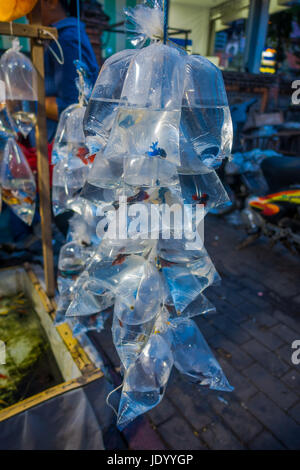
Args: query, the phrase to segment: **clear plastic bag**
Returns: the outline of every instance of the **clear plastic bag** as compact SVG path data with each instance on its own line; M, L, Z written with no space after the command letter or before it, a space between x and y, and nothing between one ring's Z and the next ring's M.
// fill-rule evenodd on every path
M193 320L187 319L172 320L174 366L182 373L186 375L194 382L201 386L211 389L230 392L234 389L229 384L220 366L213 355L203 336Z
M95 331L99 332L103 330L107 319L111 314L111 310L110 308L102 312L89 316L81 317L73 319L68 318L68 321L72 328L73 336L75 337L83 334L89 331Z
M201 163L203 163L208 167L218 167L223 158L230 156L231 152L233 132L230 111L228 105L227 96L221 71L207 59L200 56L190 55L185 57L185 86L182 103L182 108L180 126L182 135L181 140L183 147L188 144L190 149L183 155L179 172L201 173ZM201 161L198 168L197 160ZM189 155L191 151L195 152Z
M122 88L131 59L137 54L137 51L132 49L122 51L114 55L105 61L92 92L84 118L84 131L86 138L87 145L91 153L104 150L106 146L118 107L126 103L121 98Z
M69 209L74 200L81 190L88 174L88 167L78 159L72 166L68 165L67 159L60 160L54 167L53 172L52 201L53 211L55 216Z
M15 122L17 127L25 138L33 128L36 122L37 104L37 73L32 63L29 58L20 52L21 47L18 39L13 40L12 48L8 49L1 57L0 62L0 79L4 81L6 86L6 94L7 106L10 113Z
M54 165L60 161L69 157L73 157L74 156L85 162L87 155L88 157L89 152L85 144L85 137L83 133L83 119L86 107L76 103L69 106L63 111L60 117L55 135L52 153L52 164Z
M123 299L127 301L127 303L132 303L132 294L138 285L140 279L144 271L144 265L145 261L142 256L134 255L127 255L122 253L118 254L114 257L108 256L104 257L98 252L93 258L90 264L87 268L88 277L90 281L94 280L100 290L108 290L117 295L123 296Z
M220 210L225 207L231 205L229 197L223 185L216 172L213 170L207 172L195 175L179 175L180 181L182 197L185 204L202 204L204 209L205 214L210 211L216 209Z
M110 292L108 290L100 289L96 282L88 280L85 271L76 281L73 288L73 294L71 302L66 312L66 317L82 317L97 314L113 305L114 301L114 295Z
M120 296L116 297L114 308L114 313L117 318L128 325L140 325L150 321L157 316L162 305L161 298L161 277L156 267L150 262L145 262L143 272L136 287L135 285L130 297L133 299L132 306ZM127 299L129 296L129 292L127 292Z
M0 150L2 154L3 142L5 142L9 136L14 137L16 136L14 123L11 117L6 104L6 99L5 82L0 79L0 136L1 148ZM2 155L0 156L0 163L2 159ZM0 76L1 78L1 71Z
M31 225L34 216L36 205L36 185L34 177L25 157L13 137L10 137L6 142L4 149L3 159L1 165L1 175L2 197L4 201L8 204L15 214L24 222L29 225Z
M119 407L118 414L118 428L122 430L127 424L141 414L147 412L158 404L162 399L165 389L173 364L173 356L169 345L161 335L157 334L152 334L136 361L130 365L125 375Z
M152 331L155 322L155 318L146 323L134 325L129 325L123 322L115 315L113 318L112 331L113 341L124 369L127 370L131 364L135 362L138 356L148 340Z
M72 276L80 274L82 272L86 265L93 252L91 248L76 241L73 241L66 244L61 248L59 256L58 264L58 268L60 272L63 276Z

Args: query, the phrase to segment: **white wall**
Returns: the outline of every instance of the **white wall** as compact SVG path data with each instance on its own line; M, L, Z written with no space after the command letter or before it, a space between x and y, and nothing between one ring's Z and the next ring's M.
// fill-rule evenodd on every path
M179 28L193 30L189 37L193 41L192 48L192 53L198 53L202 55L206 55L209 35L209 8L186 4L183 0L182 3L174 3L170 2L169 19L169 26Z

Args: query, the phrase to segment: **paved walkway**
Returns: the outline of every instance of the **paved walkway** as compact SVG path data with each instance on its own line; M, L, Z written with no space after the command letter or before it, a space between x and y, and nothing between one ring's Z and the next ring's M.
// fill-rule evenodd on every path
M207 295L217 308L217 313L206 317L196 317L203 334L214 351L235 391L231 393L222 393L211 391L198 391L174 371L165 396L161 404L128 428L124 438L131 448L169 449L300 449L300 365L296 366L291 363L292 342L300 337L300 259L289 254L284 248L278 247L270 249L266 241L261 241L241 251L236 251L236 246L243 236L242 231L226 224L222 219L209 216L206 220L206 236L205 245L222 278L222 284L207 290ZM119 362L107 334L101 334L98 340L107 362L116 369Z

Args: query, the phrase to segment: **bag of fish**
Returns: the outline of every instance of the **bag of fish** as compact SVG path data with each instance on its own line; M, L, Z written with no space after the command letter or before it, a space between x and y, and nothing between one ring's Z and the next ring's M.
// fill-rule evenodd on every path
M3 80L0 80L0 166L2 163L4 154L4 150L7 143L9 137L16 137L16 133L14 128L14 124L6 106L6 95L5 84ZM2 194L1 179L0 182L0 214L2 209Z
M13 38L12 47L5 52L1 57L0 62L0 79L4 81L6 88L6 99L7 107L14 121L17 128L25 138L36 124L37 104L37 73L31 61L27 56L20 52L21 48L18 38Z
M0 178L2 190L2 199L22 221L31 226L35 212L36 204L36 182L25 156L13 137L9 137L5 144L1 166Z
M85 138L83 131L83 120L85 113L87 100L91 90L90 82L85 65L79 61L75 61L75 65L78 73L77 87L79 92L79 97L78 102L67 107L61 114L55 136L52 154L53 174L52 202L53 206L53 212L55 216L70 209L70 205L76 198L83 186L88 173L88 165L93 161L93 157L89 153Z
M88 328L87 318L91 317L91 323L104 320L111 313L113 341L121 361L123 376L123 383L118 413L118 427L122 429L138 416L156 406L162 400L173 365L197 386L224 391L233 390L193 319L196 315L207 314L214 309L202 292L220 279L200 239L191 244L192 227L200 221L209 209L228 203L228 197L215 171L224 157L230 156L233 129L221 72L205 58L188 54L170 41L163 42L163 17L162 2L157 0L125 10L128 30L134 35L133 43L139 48L120 52L107 60L101 70L84 117L84 129L87 146L97 152L80 197L98 208L105 219L98 228L101 241L76 281L71 302L65 316L78 319ZM185 214L184 226L188 231L179 239L180 214ZM195 215L194 210L198 204L204 209L199 219ZM164 215L175 207L173 216L166 221ZM133 219L138 208L143 217Z

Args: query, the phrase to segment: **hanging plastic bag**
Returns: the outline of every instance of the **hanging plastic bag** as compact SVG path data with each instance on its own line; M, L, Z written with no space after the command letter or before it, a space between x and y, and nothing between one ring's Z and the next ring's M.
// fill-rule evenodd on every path
M107 59L102 67L92 92L86 111L84 121L84 131L86 138L87 145L91 154L105 149L116 114L119 106L126 105L126 101L121 99L121 94L124 81L131 60L138 52L131 49L122 51L114 55Z
M182 109L180 125L181 131L181 144L184 150L186 145L189 145L188 150L181 154L181 166L178 172L189 173L201 173L201 163L208 167L215 167L219 166L223 158L230 156L231 152L233 134L231 118L225 87L221 71L207 59L200 56L190 55L185 57L185 85L182 104Z
M2 159L2 154L3 146L9 136L15 137L16 135L15 130L14 123L9 113L6 103L6 99L5 82L2 80L0 80L0 137L1 147L0 151L1 151L0 163Z
M217 174L213 169L196 175L179 175L182 195L185 204L202 204L205 214L210 211L220 210L231 205L231 202L223 185Z
M4 150L3 159L1 165L1 175L2 197L6 204L8 204L17 216L27 224L31 225L35 211L36 205L36 185L34 177L25 157L14 139L10 137L7 141Z
M6 106L6 100L5 85L4 81L0 80L0 167L3 160L4 150L7 143L8 137L15 137L14 125ZM1 180L0 183L0 214L2 209L2 195Z
M220 366L214 357L209 347L200 331L192 319L178 319L172 321L173 346L174 364L177 369L182 373L186 375L194 382L201 386L220 391L231 391L234 389L229 384Z
M81 273L86 265L90 257L93 252L91 248L79 242L73 241L66 244L61 248L59 256L58 264L58 268L61 274L68 277L72 277Z
M17 127L25 138L33 128L36 122L37 106L37 73L32 63L29 58L20 52L21 47L18 39L14 38L12 48L8 49L1 57L0 62L0 79L4 81L6 86L6 97L8 109Z
M131 294L132 303L130 306L127 299L126 302L123 297L117 296L115 302L114 309L114 313L117 318L128 325L139 325L150 321L157 316L161 307L161 295L160 291L161 287L161 276L155 266L149 261L145 262L143 272L139 280L137 285L133 287L133 291ZM129 298L129 292L127 292L127 298Z
M122 322L115 314L113 318L112 331L113 341L123 367L126 371L131 364L135 362L138 356L147 342L153 329L155 321L155 317L146 323L133 325Z
M87 166L82 163L78 160L74 162L70 167L68 164L68 158L60 160L54 167L53 172L52 201L54 215L57 215L69 209L77 195L79 195L87 176L88 170Z
M173 356L169 345L161 335L157 334L152 334L136 361L129 367L125 375L123 385L118 414L118 428L122 430L127 424L141 414L146 412L158 405L162 398L173 364Z
M99 332L103 330L105 323L107 319L111 314L111 310L110 308L102 312L89 316L80 317L75 319L68 317L68 323L71 325L73 334L75 337L83 334L89 331L95 331Z
M85 107L81 106L77 103L69 106L61 113L55 136L52 153L52 164L54 165L60 161L68 157L69 154L73 154L73 147L76 146L75 153L78 153L78 158L82 157L83 158L89 153L85 146L85 139L83 134L82 123ZM82 152L77 150L83 147Z

